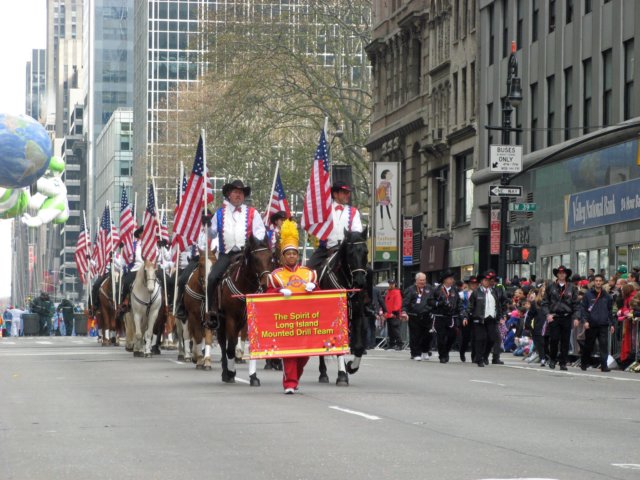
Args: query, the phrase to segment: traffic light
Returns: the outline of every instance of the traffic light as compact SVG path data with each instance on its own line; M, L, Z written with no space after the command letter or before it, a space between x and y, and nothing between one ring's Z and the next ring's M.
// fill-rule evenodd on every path
M510 263L522 264L523 263L531 263L535 262L536 258L536 247L528 245L510 245L507 251L508 254L507 259Z

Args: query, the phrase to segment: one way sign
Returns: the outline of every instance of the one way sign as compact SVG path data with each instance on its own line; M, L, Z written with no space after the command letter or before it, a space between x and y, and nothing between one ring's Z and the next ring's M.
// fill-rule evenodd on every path
M521 186L512 186L492 185L489 190L491 197L522 197L523 187Z

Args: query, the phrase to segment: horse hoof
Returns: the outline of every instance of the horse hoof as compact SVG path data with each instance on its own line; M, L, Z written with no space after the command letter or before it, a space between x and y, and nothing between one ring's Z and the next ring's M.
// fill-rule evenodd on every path
M144 358L151 358L152 356L152 354L150 353L144 353Z
M235 378L236 372L232 372L227 370L223 370L222 375L222 381L225 383L235 383Z
M349 384L348 376L346 372L338 372L338 376L336 381L336 385L339 386L348 386Z
M133 347L127 346L125 347L125 351L129 352L133 352Z
M151 348L151 353L153 354L160 355L161 353L160 349L155 345Z
M328 375L324 374L320 374L319 379L319 383L329 383L329 379Z
M196 363L196 369L201 370L205 369L204 368L204 365L199 363Z
M250 376L250 386L254 387L258 387L261 386L261 383L256 374L255 373L251 375Z
M356 373L359 369L360 368L352 368L352 361L348 361L346 365L346 370L348 374L352 374Z
M193 363L193 361L192 357L189 357L185 356L184 358L184 362L187 363Z
M211 365L207 365L202 368L206 371L210 371L212 370L212 366Z
M133 354L134 357L142 357L143 355L143 353L139 351L134 351Z
M185 361L185 359L184 355L178 355L177 360L178 361Z

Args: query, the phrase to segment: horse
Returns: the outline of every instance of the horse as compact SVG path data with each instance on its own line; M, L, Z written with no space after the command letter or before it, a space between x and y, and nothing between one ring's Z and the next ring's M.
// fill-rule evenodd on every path
M205 302L206 294L205 280L211 266L215 261L215 252L210 251L207 257L202 249L199 256L198 266L191 274L186 284L183 299L185 309L187 313L187 324L181 326L183 336L184 360L188 361L193 359L197 369L212 370L211 354L213 341L213 329L205 327L203 321L206 314L206 306ZM188 345L190 339L193 339L193 351ZM204 355L202 355L202 345L204 341Z
M235 365L235 356L238 337L246 324L246 300L242 297L247 294L257 293L266 287L267 276L272 265L272 253L266 240L259 240L251 235L243 252L239 254L237 259L233 261L218 286L218 307L219 317L223 317L218 327L218 338L222 355L222 381L226 383L235 383L236 370ZM257 360L249 360L250 386L261 386L256 373Z
M362 233L345 231L345 236L339 247L333 251L318 273L319 284L322 289L350 289L360 290L348 293L350 342L351 352L354 356L353 360L346 363L343 356L338 357L338 376L336 382L337 386L349 386L348 374L353 374L358 371L362 356L366 349L366 320L364 314L364 291L366 287L366 269L368 253L367 242L367 229L365 228ZM326 365L324 356L320 356L320 383L328 383L329 379L326 373Z
M96 313L98 321L99 327L101 331L102 346L118 345L117 334L118 328L116 310L113 299L112 291L112 279L111 274L108 274L105 279L101 282L97 291L99 307Z
M137 271L131 292L131 307L135 328L135 337L134 356L138 356L151 357L151 348L153 333L153 327L162 303L161 292L160 286L156 276L156 264L145 259L144 266Z

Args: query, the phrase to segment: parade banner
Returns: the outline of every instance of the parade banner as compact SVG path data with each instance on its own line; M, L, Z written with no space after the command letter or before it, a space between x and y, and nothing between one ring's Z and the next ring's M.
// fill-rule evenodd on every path
M349 343L348 320L346 290L328 290L305 294L295 294L285 298L281 293L246 295L249 342L250 346L250 358L257 359L279 358L301 356L341 355L349 353Z
M375 250L375 261L398 262L398 234L397 230L399 217L399 179L397 162L375 162L374 183L376 187L374 194L374 208L372 216L374 226Z

